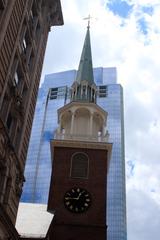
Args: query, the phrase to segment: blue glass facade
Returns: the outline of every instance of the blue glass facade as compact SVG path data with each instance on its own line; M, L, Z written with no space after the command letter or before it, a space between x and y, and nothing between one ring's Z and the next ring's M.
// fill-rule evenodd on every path
M70 101L70 93L69 89L75 79L76 74L76 70L72 70L68 71L46 75L43 83L39 91L33 124L25 171L25 176L26 180L21 201L35 203L47 203L50 182L51 168L50 139L52 139L57 126L57 109L63 106ZM97 104L101 106L108 113L107 126L110 136L110 142L113 142L112 156L111 159L108 180L108 207L107 211L108 217L108 240L127 240L126 225L126 210L125 175L124 139L123 100L123 94L122 87L117 82L116 68L94 68L94 80L98 87L98 93Z

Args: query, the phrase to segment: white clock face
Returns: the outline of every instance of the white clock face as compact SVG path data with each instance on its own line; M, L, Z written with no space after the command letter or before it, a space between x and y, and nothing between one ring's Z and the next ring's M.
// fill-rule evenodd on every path
M72 212L77 213L82 213L88 210L88 209L91 205L91 197L90 193L86 190L78 187L74 187L65 193L64 198L64 204L67 209Z

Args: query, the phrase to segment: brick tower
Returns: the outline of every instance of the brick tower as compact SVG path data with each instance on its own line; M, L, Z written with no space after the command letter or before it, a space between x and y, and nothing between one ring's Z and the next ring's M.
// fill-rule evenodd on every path
M107 174L111 152L112 144L108 142L108 135L106 128L107 113L100 107L96 103L97 88L94 82L93 74L89 26L88 26L76 79L72 86L71 95L71 102L58 110L59 126L55 135L55 139L51 141L51 148L53 165L48 206L48 210L56 215L49 232L50 239L57 240L78 240L82 239L86 240L90 239L95 240L106 240L106 205L107 198L106 194L107 184Z

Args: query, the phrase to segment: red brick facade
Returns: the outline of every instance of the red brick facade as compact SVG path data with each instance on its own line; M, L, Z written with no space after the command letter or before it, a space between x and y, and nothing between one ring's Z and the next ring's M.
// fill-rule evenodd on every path
M58 240L56 239L66 240L77 239L75 240L84 239L98 239L102 240L106 239L106 182L108 161L107 160L108 150L99 148L98 143L92 143L92 148L88 147L88 143L83 143L83 147L75 147L55 146L53 152L53 168L51 180L48 206L48 210L55 213L54 223L52 223L52 231L50 228L51 235L51 239ZM64 205L64 195L67 191L74 187L79 187L87 190L91 195L92 203L90 207L86 212L82 213L73 213L67 210ZM81 152L87 154L89 161L89 173L88 178L84 179L76 178L72 178L70 175L71 163L71 159L74 153L78 153L76 152Z
M89 226L89 223L87 227L86 227L82 225L79 226L75 225L60 225L55 224L51 225L53 226L48 234L49 238L47 239L56 240L91 240L106 240L106 227Z

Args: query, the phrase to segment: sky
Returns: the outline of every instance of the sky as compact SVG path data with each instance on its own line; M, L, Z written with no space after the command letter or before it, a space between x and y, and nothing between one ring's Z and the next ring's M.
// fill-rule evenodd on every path
M85 35L87 22L83 20L89 13L93 17L91 21L91 39L93 63L93 67L117 67L118 77L118 82L123 86L124 94L125 147L126 163L126 181L127 203L127 218L128 240L159 240L160 212L160 109L160 5L160 0L154 0L61 0L64 20L64 26L56 27L52 27L49 37L42 74L42 82L45 74L73 69L77 69L81 53Z

